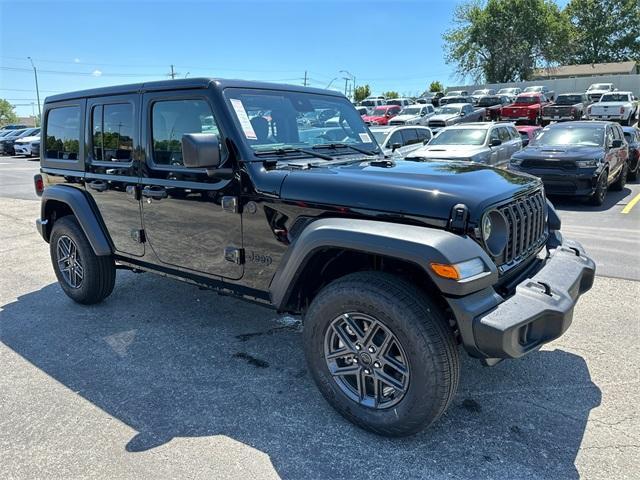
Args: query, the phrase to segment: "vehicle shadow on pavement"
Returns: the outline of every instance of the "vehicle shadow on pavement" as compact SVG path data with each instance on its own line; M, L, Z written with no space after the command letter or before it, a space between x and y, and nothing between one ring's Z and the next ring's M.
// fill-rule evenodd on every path
M614 207L620 202L627 197L631 200L632 191L626 187L619 191L615 191L609 190L602 205L600 206L590 205L587 199L578 198L567 196L553 195L549 195L549 199L558 210L571 211L607 211Z
M601 396L582 357L562 350L544 351L489 369L464 356L460 389L447 414L431 428L411 438L387 439L362 431L341 418L323 401L306 370L298 329L277 322L273 311L146 274L119 273L114 295L98 306L84 307L70 302L55 283L20 297L0 311L0 341L47 374L115 418L140 432L122 447L133 454L170 442L173 438L224 435L268 454L277 473L284 478L579 478L574 464L591 410L600 404Z

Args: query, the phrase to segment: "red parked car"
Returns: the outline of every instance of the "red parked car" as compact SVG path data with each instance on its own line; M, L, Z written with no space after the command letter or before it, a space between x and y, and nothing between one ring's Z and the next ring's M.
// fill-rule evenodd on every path
M522 144L523 148L527 146L531 140L533 140L538 133L543 128L539 126L519 125L515 127L522 139Z
M543 107L551 103L545 96L537 92L524 93L517 96L515 102L502 108L500 114L502 120L509 120L517 122L525 122L535 124L533 125L541 124L541 112Z
M395 116L398 115L402 108L402 106L394 105L377 106L370 115L365 115L361 117L367 125L387 125L390 119Z

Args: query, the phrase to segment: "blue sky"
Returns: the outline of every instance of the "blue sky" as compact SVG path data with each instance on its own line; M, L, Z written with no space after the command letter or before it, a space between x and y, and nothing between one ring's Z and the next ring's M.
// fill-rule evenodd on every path
M33 76L27 56L32 56L39 71L40 97L56 92L166 78L172 63L180 76L211 76L253 79L301 84L306 69L312 86L325 88L337 76L331 87L344 87L343 70L352 72L358 84L369 83L375 94L391 88L410 95L424 90L430 81L439 80L449 85L456 84L452 68L444 63L441 35L451 24L456 1L359 1L355 0L195 2L164 1L114 2L40 2L0 0L0 97L20 105L16 111L22 115L30 115L35 97Z

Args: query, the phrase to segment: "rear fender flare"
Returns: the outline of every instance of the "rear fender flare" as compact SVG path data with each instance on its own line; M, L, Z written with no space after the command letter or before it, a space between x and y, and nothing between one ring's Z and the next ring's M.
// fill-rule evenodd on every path
M401 259L418 265L431 279L442 294L449 295L466 295L492 285L497 281L498 273L495 265L479 244L469 237L438 229L370 220L330 218L313 221L304 229L283 257L282 261L271 282L270 291L273 305L280 309L285 306L297 281L304 281L302 274L307 264L314 254L328 248L342 249ZM482 260L489 274L477 279L468 281L457 281L437 276L430 267L430 263L454 264L477 257Z
M74 187L59 185L53 185L45 189L42 195L41 202L41 220L48 220L47 215L47 204L52 201L56 201L64 204L68 206L77 220L86 236L96 255L100 256L111 255L113 252L112 245L106 232L99 214L93 207L85 192ZM48 222L48 227L42 230L43 237L48 242L50 238L52 225Z

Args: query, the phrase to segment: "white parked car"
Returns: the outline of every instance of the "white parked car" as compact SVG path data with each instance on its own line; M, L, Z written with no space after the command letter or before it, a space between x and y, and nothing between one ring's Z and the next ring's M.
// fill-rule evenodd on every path
M400 125L420 125L427 126L429 118L435 114L435 108L430 104L419 104L415 105L411 105L404 108L400 113L389 121L389 125L395 126Z
M542 85L538 86L530 86L525 88L523 92L524 93L542 93L548 99L552 101L555 99L555 92L551 90L546 86Z
M522 89L517 87L506 87L508 88L503 88L498 90L497 95L501 95L512 96L514 97L522 93Z
M595 102L599 101L599 100L603 94L615 91L615 87L613 83L597 83L595 84L591 84L588 88L586 92L587 96L591 102Z
M480 89L473 91L470 96L471 96L475 104L476 103L477 103L481 97L486 96L492 96L496 94L495 89Z
M414 104L415 103L412 99L408 98L392 98L394 99L390 99L386 100L386 105L397 105L403 107Z
M587 117L592 120L608 120L621 122L624 125L629 125L633 123L638 109L638 101L631 92L625 92L617 91L615 92L606 93L601 96L599 101L592 104L587 108Z
M395 157L403 158L411 152L425 145L432 137L432 133L429 128L421 126L374 126L369 129L385 154Z
M14 142L14 149L15 155L21 155L32 156L32 146L34 142L40 142L40 135L38 134L36 135L28 136L20 138Z
M372 110L376 107L385 105L387 100L383 97L367 97L362 102L361 100L360 105Z
M451 91L447 91L445 94L445 96L469 96L468 91L464 90L453 90Z
M497 167L506 168L512 155L522 148L522 140L514 124L497 122L482 122L484 123L464 124L455 125L443 129L436 134L427 145L410 153L406 158L427 159L440 159L475 162Z
M434 133L439 130L445 127L460 123L483 121L485 118L486 108L476 108L472 103L451 103L437 109L435 114L428 120L428 125Z

